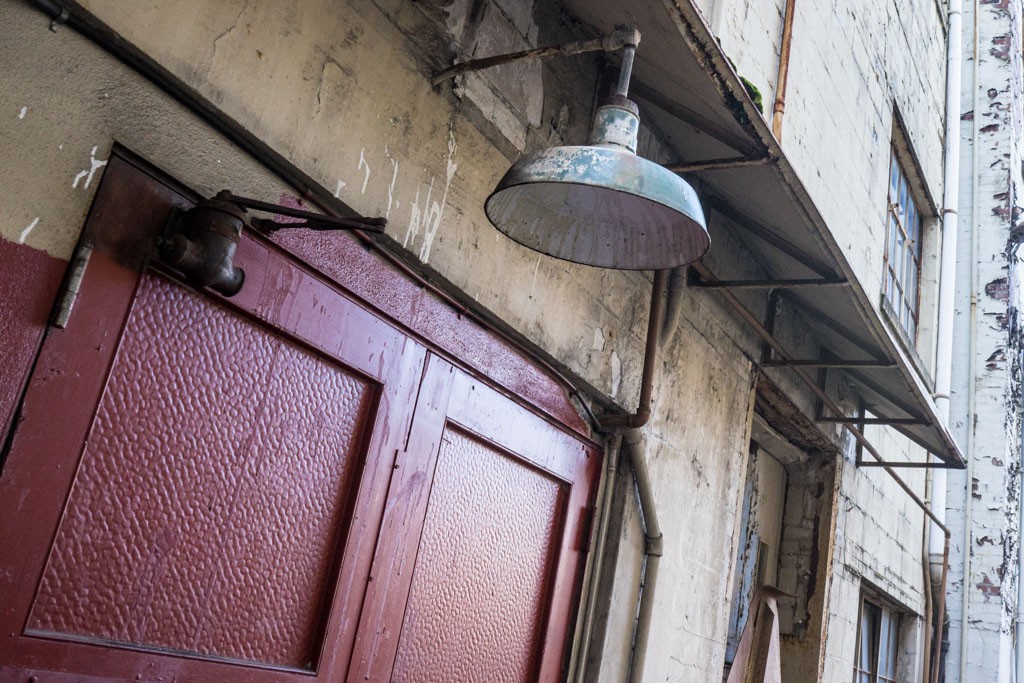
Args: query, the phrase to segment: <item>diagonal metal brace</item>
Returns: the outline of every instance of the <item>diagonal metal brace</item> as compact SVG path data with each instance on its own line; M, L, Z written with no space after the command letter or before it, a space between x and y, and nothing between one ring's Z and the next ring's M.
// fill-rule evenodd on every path
M250 222L252 227L269 233L288 228L306 228L316 230L361 230L366 232L383 233L387 223L386 218L342 218L302 210L249 198L239 197L227 192L220 192L217 198L242 207L289 217L305 219L303 223L284 223L268 219L253 218Z

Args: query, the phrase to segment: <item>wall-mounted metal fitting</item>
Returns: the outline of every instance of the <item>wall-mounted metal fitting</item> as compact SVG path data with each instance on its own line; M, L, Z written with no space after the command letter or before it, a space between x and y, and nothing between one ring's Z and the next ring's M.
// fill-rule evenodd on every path
M168 222L164 237L159 248L159 255L163 262L181 273L189 284L198 287L208 287L228 297L238 294L244 283L244 271L232 263L244 227L248 225L265 233L291 228L305 228L317 230L357 230L380 233L384 231L386 220L382 218L342 218L324 215L236 196L224 189L211 199L202 200L193 208L187 211L175 211ZM255 218L246 222L246 207L261 211L303 219L302 223L282 223L267 219Z
M159 255L165 263L181 273L190 284L199 287L208 287L229 297L239 292L244 282L244 272L232 263L245 221L245 209L225 198L231 194L225 191L211 199L203 200L189 211L173 213L168 225L168 237L160 244Z

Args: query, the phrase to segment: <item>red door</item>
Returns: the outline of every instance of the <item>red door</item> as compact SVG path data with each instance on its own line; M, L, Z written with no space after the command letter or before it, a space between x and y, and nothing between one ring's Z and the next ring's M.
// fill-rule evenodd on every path
M123 680L265 680L304 679L410 681L555 679L560 675L577 588L585 510L594 488L598 463L594 447L429 350L423 341L265 239L246 235L236 260L246 271L246 287L232 300L191 290L164 273L140 268L140 256L173 208L192 205L189 193L114 156L85 230L95 248L67 329L50 331L40 353L0 479L0 679L23 680L34 672Z

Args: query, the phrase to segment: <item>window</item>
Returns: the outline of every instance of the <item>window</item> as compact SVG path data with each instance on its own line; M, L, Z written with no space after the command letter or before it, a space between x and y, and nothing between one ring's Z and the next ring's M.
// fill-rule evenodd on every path
M855 664L854 683L893 683L896 679L896 661L899 618L897 613L866 598L861 603Z
M897 320L912 342L916 341L919 318L919 288L922 256L921 237L921 218L911 192L906 175L893 148L891 156L889 176L887 222L887 245L885 255L885 270L883 288L885 301L889 304Z

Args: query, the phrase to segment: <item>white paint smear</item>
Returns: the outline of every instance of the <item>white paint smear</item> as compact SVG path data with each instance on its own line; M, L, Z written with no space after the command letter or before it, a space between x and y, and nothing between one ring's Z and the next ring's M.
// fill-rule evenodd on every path
M361 148L360 157L357 169L365 169L364 174L364 181L361 190L361 194L365 194L369 178L371 173L371 169L366 161L364 156L365 148Z
M433 241L441 225L451 182L457 170L457 165L454 161L458 146L454 137L453 124L449 127L448 155L446 166L446 180L441 200L432 204L428 200L427 204L430 208L424 226L424 237L420 252L420 260L426 263L428 262Z
M346 186L346 184L343 180L339 179L337 183L337 188L334 194L334 198L339 198L343 190Z
M541 257L538 256L536 261L532 279L531 287L529 297L532 300L534 297L538 273Z
M385 219L389 218L394 202L394 190L397 179L399 165L397 161L391 157L386 146L385 149L385 154L393 165L393 173L391 181L388 188L388 202L385 214ZM395 204L395 208L397 208L397 204Z
M26 115L28 110L27 106L23 106L20 110L18 117L19 120L24 119Z
M97 170L107 164L107 160L97 160L96 155L98 148L94 146L91 151L90 156L90 168L82 171L76 174L71 187L76 190L84 177L85 180L82 189L88 189L92 181Z
M616 396L618 395L621 382L621 362L616 351L613 350L611 357L611 395Z
M19 244L24 244L29 235L39 222L39 217L36 217L20 234L19 240Z

